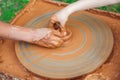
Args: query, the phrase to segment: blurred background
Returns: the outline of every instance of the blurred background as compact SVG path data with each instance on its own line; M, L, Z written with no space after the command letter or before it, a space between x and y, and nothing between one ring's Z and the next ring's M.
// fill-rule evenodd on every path
M9 23L17 14L20 10L24 8L25 4L26 6L27 4L30 0L0 0L0 21L3 21ZM120 4L114 4L116 5L104 6L97 9L99 9L113 12L120 13ZM67 2L65 3L70 3L70 4L78 0L57 0L55 1Z

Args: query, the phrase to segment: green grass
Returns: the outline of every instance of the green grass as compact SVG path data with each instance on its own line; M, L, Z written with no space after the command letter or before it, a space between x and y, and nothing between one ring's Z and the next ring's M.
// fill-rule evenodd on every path
M78 0L57 0L55 1L60 1L68 3L72 3Z
M31 0L0 0L0 21L8 22L9 23L21 9L25 8L23 7ZM99 9L110 11L120 13L120 4L115 4L117 5L106 6L98 8ZM72 3L78 0L57 0L55 1L60 1L68 3Z
M23 9L23 7L30 1L28 0L0 0L0 20L6 22L10 22L21 9Z
M108 11L120 13L120 4L114 4L116 5L104 6L97 9L99 9Z

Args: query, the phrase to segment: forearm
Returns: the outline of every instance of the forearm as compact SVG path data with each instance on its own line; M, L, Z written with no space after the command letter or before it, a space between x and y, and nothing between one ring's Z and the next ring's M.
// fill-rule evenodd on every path
M32 29L20 27L8 24L1 22L0 23L0 37L5 38L13 39L16 40L27 41L27 42L31 41L32 37L32 33L33 33Z
M0 37L5 38L17 40L21 41L30 42L31 43L35 41L38 41L43 38L52 31L48 30L50 29L44 28L38 29L24 28L25 27L16 26L8 24L1 22L0 23Z
M120 0L80 0L76 2L72 4L71 4L59 11L55 14L57 16L58 20L59 22L60 20L61 25L64 26L65 22L66 22L69 15L77 11L88 9L92 8L99 7L107 5L119 3L120 1Z
M93 8L104 6L112 4L115 4L120 2L120 0L80 0L70 5L63 9L63 11L66 11L68 15L69 15L77 11L82 10Z

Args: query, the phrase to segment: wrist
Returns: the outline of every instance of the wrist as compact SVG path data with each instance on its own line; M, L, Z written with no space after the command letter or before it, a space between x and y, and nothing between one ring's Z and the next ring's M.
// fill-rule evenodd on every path
M64 9L59 11L54 15L57 17L57 22L58 20L61 24L63 28L65 24L68 19L69 14L70 13L64 10L66 9Z
M44 38L51 33L51 30L47 28L42 28L38 29L34 29L33 33L30 35L32 35L32 39L31 42L38 41Z
M28 28L21 27L17 26L11 26L9 32L10 30L9 38L16 40L25 41L26 42L30 42L32 40L32 36L33 30Z

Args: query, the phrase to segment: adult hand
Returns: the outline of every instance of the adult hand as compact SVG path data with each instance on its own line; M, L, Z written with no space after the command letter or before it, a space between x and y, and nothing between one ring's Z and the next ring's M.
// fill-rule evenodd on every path
M0 22L0 31L1 29L0 33L0 37L2 38L6 38L15 40L27 42L32 43L37 45L46 47L51 48L59 47L61 44L62 46L63 40L60 36L60 33L56 31L49 28L44 28L34 29L22 27L8 24L3 22Z
M49 48L55 48L61 46L63 44L63 40L61 36L60 37L60 33L54 30L47 28L43 28L39 29L35 29L33 34L32 41L33 42L29 42L40 46L41 46Z
M60 25L58 25L60 30L63 32L65 32L66 31L65 24L68 19L69 15L70 15L75 12L77 11L86 10L87 9L99 7L107 5L119 3L120 1L120 0L98 0L100 1L94 0L79 0L75 2L62 9L56 13L52 16L50 21L52 29L53 27L54 29L54 24L56 23Z
M60 36L65 39L66 38L67 39L68 38L69 39L72 33L71 32L68 27L67 28L65 24L67 20L69 15L66 14L66 16L63 12L65 11L62 10L58 12L51 17L48 27L60 33Z

